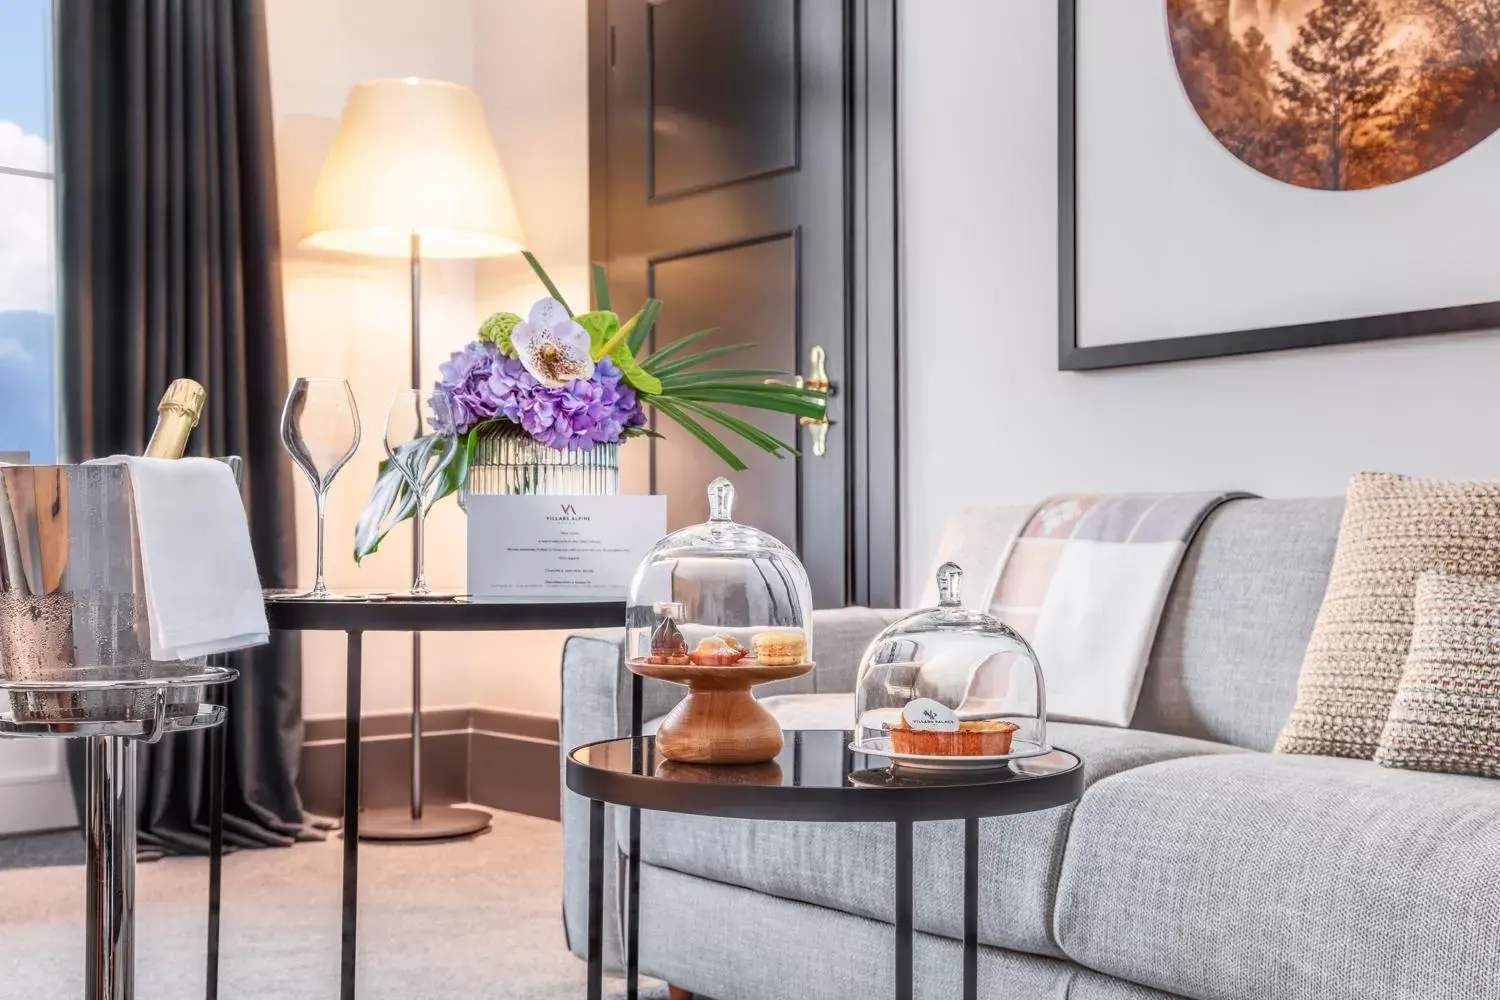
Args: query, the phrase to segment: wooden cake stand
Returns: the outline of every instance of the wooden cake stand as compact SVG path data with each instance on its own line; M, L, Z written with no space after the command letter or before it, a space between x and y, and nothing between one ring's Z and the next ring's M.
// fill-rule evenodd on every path
M628 669L642 676L687 685L689 695L662 721L655 738L656 749L668 760L696 763L723 764L754 764L773 760L783 748L782 728L768 710L759 704L750 691L753 685L800 676L814 669L814 662L785 665L765 665L751 660L723 666L653 664L641 659L627 660Z

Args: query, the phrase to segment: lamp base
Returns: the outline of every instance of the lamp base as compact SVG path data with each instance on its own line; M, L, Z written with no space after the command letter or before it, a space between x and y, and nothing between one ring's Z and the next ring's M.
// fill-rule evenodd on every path
M390 842L407 841L422 841L435 842L470 837L488 830L492 822L491 814L482 810L449 806L424 806L422 817L414 818L407 807L366 810L360 817L359 839L364 840Z

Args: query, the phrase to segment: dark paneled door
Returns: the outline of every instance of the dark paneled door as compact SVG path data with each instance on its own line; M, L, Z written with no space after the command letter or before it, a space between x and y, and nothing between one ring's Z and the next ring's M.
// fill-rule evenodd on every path
M607 0L593 9L608 25L595 24L593 253L606 261L615 297L625 304L652 294L665 302L654 336L658 344L708 326L721 327L706 345L754 342L758 346L724 360L736 367L771 368L811 375L809 355L820 346L834 387L825 452L815 456L812 430L781 414L752 417L781 440L797 442L802 458L777 460L732 436L723 437L750 468L730 475L737 488L736 519L767 530L798 550L809 572L818 607L840 607L850 599L850 440L842 402L848 398L850 305L845 4L839 0ZM674 528L707 518L705 483L728 470L720 458L664 418L658 426L668 439L653 441L652 486L668 496L669 524Z

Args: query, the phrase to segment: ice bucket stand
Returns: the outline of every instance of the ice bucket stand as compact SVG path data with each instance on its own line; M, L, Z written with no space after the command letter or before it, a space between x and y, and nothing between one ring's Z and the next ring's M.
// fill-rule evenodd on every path
M164 734L220 727L226 709L206 703L211 689L235 679L238 671L223 665L154 660L132 489L125 466L0 465L0 737L86 740L85 830L87 911L85 1000L132 1000L134 991L134 924L138 745L157 742ZM210 862L207 1000L213 1000L217 987L217 917L222 836L223 732L209 732ZM239 458L224 459L239 479Z
M205 729L223 724L226 708L202 703L189 707L169 703L168 694L173 687L220 685L233 680L238 672L229 667L203 667L200 672L172 677L66 683L0 680L0 692L11 694L75 695L84 697L128 693L146 694L153 706L148 718L131 721L22 721L8 708L0 713L0 738L86 739L87 777L84 820L86 844L86 911L85 1000L134 1000L134 930L137 803L137 748L140 742L156 743L163 734ZM210 803L210 812L217 825L222 803ZM210 782L216 797L222 794L222 781ZM209 990L213 991L216 970L210 969ZM221 754L222 747L216 739L211 745Z

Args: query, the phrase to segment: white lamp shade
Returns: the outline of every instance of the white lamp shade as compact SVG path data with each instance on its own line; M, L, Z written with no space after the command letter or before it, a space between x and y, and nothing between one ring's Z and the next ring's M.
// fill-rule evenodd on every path
M522 235L506 177L490 135L477 93L466 87L447 82L410 78L362 82L350 92L330 151L319 176L307 222L303 245L365 255L404 257L410 252L410 235L419 234L422 257L469 258L500 256L522 250Z

